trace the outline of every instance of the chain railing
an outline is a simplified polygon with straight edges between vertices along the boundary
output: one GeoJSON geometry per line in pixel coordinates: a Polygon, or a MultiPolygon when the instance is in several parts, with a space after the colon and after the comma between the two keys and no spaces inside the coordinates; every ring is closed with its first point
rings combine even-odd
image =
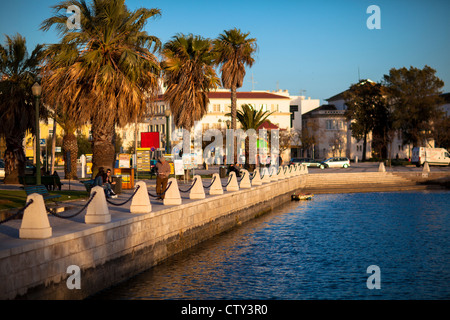
{"type": "Polygon", "coordinates": [[[223,188],[224,186],[224,188],[228,186],[231,181],[232,177],[232,175],[230,175],[228,181],[225,185],[222,185],[223,188]]]}
{"type": "Polygon", "coordinates": [[[186,190],[181,190],[183,189],[178,188],[180,192],[185,193],[189,192],[193,187],[197,181],[197,178],[194,178],[194,180],[190,187],[186,190]]]}
{"type": "Polygon", "coordinates": [[[167,191],[170,187],[172,183],[172,181],[170,181],[167,186],[166,189],[162,193],[158,195],[155,195],[151,194],[148,190],[148,195],[152,197],[159,198],[167,192],[167,191]]]}
{"type": "Polygon", "coordinates": [[[69,219],[74,217],[80,214],[87,208],[94,198],[98,192],[94,191],[85,205],[80,209],[76,212],[72,214],[68,215],[62,215],[58,213],[54,210],[45,206],[47,212],[51,214],[56,217],[63,219],[69,219]]]}
{"type": "Polygon", "coordinates": [[[0,220],[0,224],[4,223],[13,219],[25,211],[28,207],[30,205],[34,202],[33,199],[30,199],[23,208],[20,209],[15,213],[1,221],[0,220]]]}
{"type": "Polygon", "coordinates": [[[120,206],[125,204],[129,202],[136,194],[140,187],[141,186],[137,185],[134,192],[131,196],[130,198],[125,201],[121,203],[115,203],[107,198],[106,199],[107,202],[111,204],[116,206],[120,206]]]}
{"type": "Polygon", "coordinates": [[[211,183],[207,186],[202,186],[206,189],[207,189],[211,187],[215,181],[216,177],[217,176],[213,176],[211,183]]]}

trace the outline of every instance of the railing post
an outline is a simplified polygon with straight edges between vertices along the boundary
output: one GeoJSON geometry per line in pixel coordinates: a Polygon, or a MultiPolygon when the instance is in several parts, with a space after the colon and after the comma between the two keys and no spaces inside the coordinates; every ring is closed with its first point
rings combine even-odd
{"type": "Polygon", "coordinates": [[[96,186],[91,189],[91,197],[95,191],[96,193],[91,202],[87,208],[87,212],[85,218],[85,224],[96,224],[107,223],[111,221],[111,216],[107,204],[105,194],[103,187],[99,186],[96,186]]]}
{"type": "Polygon", "coordinates": [[[190,189],[189,198],[192,199],[203,199],[205,198],[205,194],[203,185],[202,180],[200,175],[195,175],[194,178],[194,184],[191,190],[190,189]]]}
{"type": "Polygon", "coordinates": [[[21,226],[19,232],[19,237],[23,239],[43,239],[48,238],[52,236],[52,229],[50,226],[47,212],[45,206],[44,200],[42,195],[34,193],[27,197],[27,204],[30,200],[34,200],[24,211],[21,226]]]}
{"type": "Polygon", "coordinates": [[[136,188],[139,187],[139,188],[133,198],[131,203],[130,210],[131,213],[141,214],[142,213],[149,213],[153,210],[152,209],[151,203],[148,195],[147,184],[143,181],[138,181],[136,184],[136,188]]]}
{"type": "Polygon", "coordinates": [[[170,185],[166,192],[165,191],[164,199],[163,201],[164,205],[181,205],[182,201],[179,190],[176,178],[169,178],[168,182],[170,185]]]}
{"type": "Polygon", "coordinates": [[[221,182],[220,176],[218,173],[214,173],[212,177],[213,181],[212,184],[209,189],[209,194],[212,195],[219,195],[223,194],[223,190],[221,182]]]}

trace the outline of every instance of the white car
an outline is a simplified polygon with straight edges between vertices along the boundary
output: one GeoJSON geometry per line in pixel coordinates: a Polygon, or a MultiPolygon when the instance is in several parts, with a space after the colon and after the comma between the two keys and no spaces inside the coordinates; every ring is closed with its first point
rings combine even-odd
{"type": "Polygon", "coordinates": [[[4,178],[5,176],[5,165],[4,161],[0,159],[0,178],[4,178]]]}
{"type": "Polygon", "coordinates": [[[348,158],[344,157],[332,157],[322,162],[320,166],[321,169],[330,168],[346,168],[350,166],[350,161],[348,158]]]}

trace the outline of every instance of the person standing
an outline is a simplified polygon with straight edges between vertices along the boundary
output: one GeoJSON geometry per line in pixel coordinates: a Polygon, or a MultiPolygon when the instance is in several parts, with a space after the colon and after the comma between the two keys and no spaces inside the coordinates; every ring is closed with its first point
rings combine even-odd
{"type": "Polygon", "coordinates": [[[156,165],[157,173],[156,185],[156,189],[157,195],[160,196],[156,199],[163,200],[164,198],[164,192],[166,189],[171,169],[169,164],[163,156],[161,156],[158,161],[156,165]]]}

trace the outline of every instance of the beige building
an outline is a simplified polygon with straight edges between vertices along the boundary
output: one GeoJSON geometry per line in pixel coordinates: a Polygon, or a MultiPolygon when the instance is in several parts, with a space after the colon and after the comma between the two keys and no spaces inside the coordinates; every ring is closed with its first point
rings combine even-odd
{"type": "MultiPolygon", "coordinates": [[[[245,104],[250,104],[256,109],[261,109],[265,111],[272,112],[268,119],[271,123],[281,129],[285,129],[290,130],[291,126],[290,98],[288,90],[275,92],[263,91],[237,92],[237,105],[238,111],[245,104]]],[[[174,127],[171,115],[167,120],[166,113],[168,106],[167,102],[163,100],[161,95],[152,111],[153,116],[145,119],[137,124],[137,131],[135,131],[135,124],[131,124],[120,131],[123,141],[123,145],[125,148],[134,142],[135,135],[138,137],[138,147],[140,147],[140,132],[159,132],[160,140],[160,149],[164,151],[166,138],[167,124],[171,136],[172,146],[177,143],[177,139],[173,137],[173,133],[180,129],[174,127]]],[[[209,93],[209,102],[207,114],[197,123],[191,132],[203,132],[209,129],[215,129],[224,130],[228,128],[227,121],[231,118],[225,115],[231,111],[231,95],[229,90],[220,89],[209,93]]],[[[290,148],[282,153],[283,160],[288,161],[290,158],[290,148]]],[[[199,153],[199,150],[194,151],[199,153]]],[[[238,121],[238,128],[240,127],[238,121]]]]}

